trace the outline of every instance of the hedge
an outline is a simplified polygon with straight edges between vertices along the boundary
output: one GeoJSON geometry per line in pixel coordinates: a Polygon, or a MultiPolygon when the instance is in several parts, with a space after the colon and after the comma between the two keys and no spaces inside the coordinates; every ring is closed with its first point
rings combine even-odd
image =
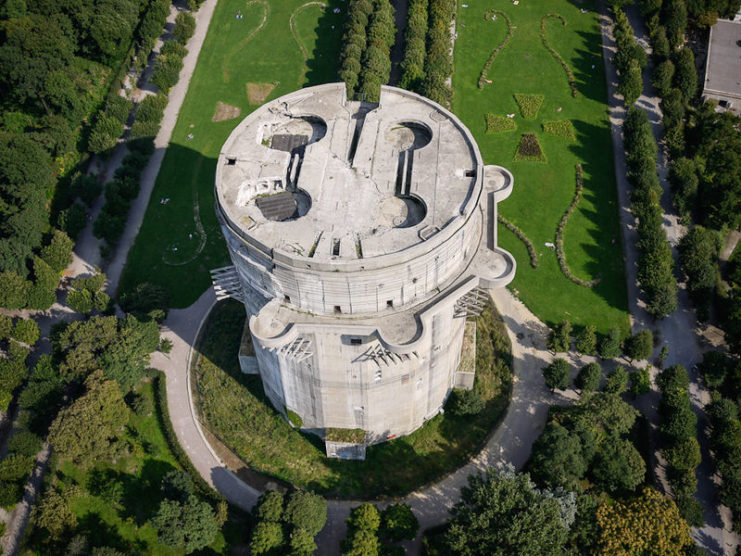
{"type": "Polygon", "coordinates": [[[484,88],[489,70],[499,52],[510,42],[513,32],[512,33],[513,28],[509,17],[503,12],[496,10],[489,10],[485,12],[484,17],[487,21],[492,18],[498,16],[502,17],[505,21],[507,28],[506,36],[503,40],[491,53],[484,65],[480,74],[478,82],[478,88],[484,88]]]}
{"type": "Polygon", "coordinates": [[[554,48],[548,43],[546,29],[546,23],[547,19],[552,18],[557,19],[561,22],[563,26],[567,26],[567,21],[559,14],[552,13],[541,17],[540,32],[541,39],[544,46],[561,65],[567,77],[568,82],[572,92],[572,97],[575,98],[579,95],[576,87],[574,75],[572,70],[568,64],[554,48]]]}
{"type": "Polygon", "coordinates": [[[427,42],[427,55],[425,61],[425,75],[420,92],[432,100],[448,107],[452,99],[452,91],[449,82],[453,72],[453,61],[451,55],[451,22],[455,16],[456,4],[455,0],[430,0],[429,7],[427,42]]]}
{"type": "Polygon", "coordinates": [[[415,91],[419,90],[424,78],[424,66],[426,54],[425,42],[428,28],[428,0],[409,0],[406,25],[404,37],[404,49],[403,58],[400,64],[400,72],[399,87],[415,91]]]}
{"type": "Polygon", "coordinates": [[[506,228],[514,233],[525,245],[528,251],[531,268],[538,268],[538,257],[533,244],[520,228],[498,213],[497,217],[498,221],[503,224],[506,228]]]}

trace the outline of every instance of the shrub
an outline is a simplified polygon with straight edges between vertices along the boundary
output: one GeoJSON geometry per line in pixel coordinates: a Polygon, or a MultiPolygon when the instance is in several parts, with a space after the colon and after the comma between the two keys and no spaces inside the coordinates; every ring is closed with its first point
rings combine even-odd
{"type": "Polygon", "coordinates": [[[530,161],[545,162],[546,160],[537,138],[537,135],[533,133],[523,134],[514,157],[514,161],[530,161]]]}
{"type": "Polygon", "coordinates": [[[635,397],[646,394],[650,391],[650,378],[649,367],[630,372],[630,391],[634,398],[635,397]]]}
{"type": "Polygon", "coordinates": [[[36,322],[31,319],[23,319],[21,318],[16,321],[11,334],[11,337],[32,347],[38,340],[40,336],[40,330],[36,322]]]}
{"type": "Polygon", "coordinates": [[[570,366],[566,360],[557,358],[549,365],[542,369],[546,384],[552,391],[556,389],[562,390],[567,388],[569,384],[570,372],[570,366]]]}
{"type": "Polygon", "coordinates": [[[548,349],[549,349],[555,352],[566,352],[570,350],[572,326],[569,320],[564,320],[555,325],[549,336],[548,343],[548,349]]]}
{"type": "Polygon", "coordinates": [[[139,105],[136,114],[136,122],[156,122],[158,125],[162,119],[164,110],[167,106],[168,100],[167,96],[161,92],[155,95],[149,95],[145,97],[139,105]]]}
{"type": "Polygon", "coordinates": [[[479,394],[474,390],[465,390],[455,388],[451,393],[448,404],[453,415],[462,416],[476,415],[482,411],[484,407],[484,403],[479,394]]]}
{"type": "Polygon", "coordinates": [[[599,348],[600,357],[604,359],[611,359],[619,357],[621,354],[621,335],[619,329],[615,328],[611,328],[607,336],[603,338],[599,348]]]}
{"type": "Polygon", "coordinates": [[[381,535],[393,542],[398,542],[404,540],[414,540],[419,527],[418,520],[408,505],[403,503],[389,505],[381,514],[381,535]]]}
{"type": "Polygon", "coordinates": [[[66,300],[67,305],[79,313],[85,315],[89,314],[93,309],[93,294],[89,291],[84,289],[82,290],[73,290],[68,292],[66,300]]]}
{"type": "Polygon", "coordinates": [[[543,130],[547,133],[564,138],[570,141],[575,141],[576,137],[574,127],[570,120],[559,120],[557,121],[550,121],[542,123],[543,130]]]}
{"type": "Polygon", "coordinates": [[[596,344],[597,340],[596,335],[596,328],[592,325],[587,325],[580,330],[576,337],[575,344],[576,350],[582,354],[593,355],[596,353],[596,344]]]}
{"type": "Polygon", "coordinates": [[[544,99],[544,95],[536,94],[529,94],[515,93],[514,97],[522,115],[526,119],[535,119],[538,113],[544,99]]]}
{"type": "Polygon", "coordinates": [[[59,213],[57,220],[57,224],[60,229],[68,235],[71,239],[76,240],[79,235],[85,228],[87,224],[87,217],[85,207],[81,204],[76,202],[59,213]]]}
{"type": "Polygon", "coordinates": [[[41,250],[40,257],[56,272],[61,273],[72,261],[72,251],[74,244],[72,240],[63,232],[59,230],[53,230],[52,237],[48,245],[44,246],[41,250]]]}
{"type": "Polygon", "coordinates": [[[294,527],[304,529],[314,536],[323,528],[326,522],[327,512],[326,501],[321,497],[312,493],[301,491],[294,491],[288,497],[285,509],[284,517],[285,521],[294,527]]]}
{"type": "Polygon", "coordinates": [[[486,133],[496,133],[513,130],[517,127],[513,119],[488,113],[485,115],[486,127],[486,133]]]}
{"type": "Polygon", "coordinates": [[[599,364],[595,362],[592,362],[581,368],[575,380],[575,385],[583,393],[596,391],[600,385],[602,374],[602,370],[599,364]]]}
{"type": "Polygon", "coordinates": [[[29,290],[32,284],[13,271],[0,272],[0,307],[11,310],[24,308],[27,303],[29,290]]]}
{"type": "Polygon", "coordinates": [[[31,456],[35,457],[42,447],[42,442],[41,438],[29,431],[21,430],[12,435],[8,443],[8,448],[10,452],[19,454],[25,456],[31,456]]]}
{"type": "Polygon", "coordinates": [[[196,23],[195,18],[188,12],[181,12],[176,16],[175,27],[173,31],[173,35],[178,42],[184,45],[191,37],[195,31],[196,23]]]}
{"type": "Polygon", "coordinates": [[[531,268],[538,268],[538,258],[537,253],[533,244],[521,229],[501,215],[501,213],[497,213],[497,218],[498,222],[503,224],[506,228],[514,233],[525,245],[527,249],[530,261],[531,268]]]}
{"type": "Polygon", "coordinates": [[[639,360],[648,359],[653,351],[653,334],[650,330],[644,329],[625,339],[623,346],[623,350],[626,356],[627,357],[632,360],[639,360]]]}
{"type": "Polygon", "coordinates": [[[506,36],[503,40],[491,53],[484,65],[480,74],[478,82],[478,86],[480,89],[484,87],[489,70],[493,62],[497,55],[508,43],[511,40],[513,28],[509,17],[503,12],[496,10],[489,10],[485,13],[484,17],[487,21],[496,17],[500,17],[505,21],[507,28],[506,36]]]}
{"type": "Polygon", "coordinates": [[[617,394],[622,394],[627,388],[628,378],[628,374],[625,369],[625,368],[619,365],[608,373],[605,389],[606,392],[617,394]]]}
{"type": "Polygon", "coordinates": [[[181,57],[174,55],[168,56],[158,56],[155,67],[150,82],[157,86],[163,91],[167,91],[171,88],[178,82],[180,72],[183,66],[183,62],[181,57]]]}

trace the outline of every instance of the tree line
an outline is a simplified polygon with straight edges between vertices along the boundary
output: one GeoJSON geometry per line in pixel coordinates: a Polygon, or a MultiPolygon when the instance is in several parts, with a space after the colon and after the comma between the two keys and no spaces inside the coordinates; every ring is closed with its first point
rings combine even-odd
{"type": "Polygon", "coordinates": [[[391,68],[390,51],[394,43],[396,30],[393,8],[388,0],[351,0],[348,6],[343,42],[343,48],[340,58],[340,68],[339,75],[346,85],[348,98],[356,98],[370,102],[378,102],[380,97],[380,86],[388,83],[391,68]]]}

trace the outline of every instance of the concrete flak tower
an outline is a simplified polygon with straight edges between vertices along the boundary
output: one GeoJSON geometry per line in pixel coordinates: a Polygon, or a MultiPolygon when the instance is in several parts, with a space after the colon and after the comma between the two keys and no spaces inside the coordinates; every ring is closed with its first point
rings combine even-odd
{"type": "Polygon", "coordinates": [[[439,413],[453,387],[472,388],[475,370],[466,354],[476,348],[470,318],[480,312],[488,297],[487,289],[503,287],[515,277],[515,258],[497,246],[497,203],[510,195],[514,182],[509,170],[485,164],[470,132],[453,114],[430,100],[400,88],[382,87],[379,104],[347,100],[344,83],[305,88],[267,103],[245,118],[230,135],[219,156],[216,174],[216,209],[233,265],[213,272],[217,293],[242,300],[249,316],[244,336],[255,352],[239,354],[243,372],[259,373],[268,399],[295,425],[324,437],[329,457],[364,458],[365,446],[410,433],[439,413]]]}

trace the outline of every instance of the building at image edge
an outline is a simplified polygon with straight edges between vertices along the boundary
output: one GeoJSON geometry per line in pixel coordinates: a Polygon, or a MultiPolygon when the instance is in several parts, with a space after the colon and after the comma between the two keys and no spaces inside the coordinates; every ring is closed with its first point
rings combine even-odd
{"type": "Polygon", "coordinates": [[[365,446],[410,433],[440,412],[453,387],[472,388],[474,369],[459,369],[466,320],[480,312],[491,288],[503,287],[515,277],[515,258],[497,246],[497,203],[507,198],[514,187],[511,173],[500,166],[484,165],[476,141],[457,117],[431,100],[398,88],[382,86],[379,104],[348,100],[342,82],[303,89],[270,101],[246,117],[232,132],[223,147],[217,163],[215,192],[217,213],[233,265],[212,272],[217,294],[242,300],[249,315],[245,332],[254,352],[239,355],[243,372],[259,373],[268,399],[295,425],[324,437],[329,457],[364,458],[365,446]]]}

